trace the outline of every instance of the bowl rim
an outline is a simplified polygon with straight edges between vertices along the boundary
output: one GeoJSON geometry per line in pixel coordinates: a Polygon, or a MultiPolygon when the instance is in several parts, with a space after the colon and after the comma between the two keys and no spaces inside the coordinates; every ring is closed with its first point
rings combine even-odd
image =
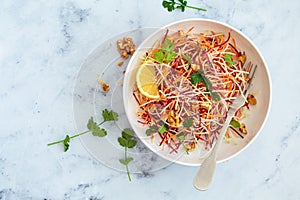
{"type": "MultiPolygon", "coordinates": [[[[191,22],[195,21],[199,22],[208,22],[218,24],[226,27],[236,32],[244,38],[250,44],[251,44],[260,57],[265,67],[266,72],[268,80],[269,87],[270,89],[269,93],[268,106],[267,111],[260,128],[259,128],[257,132],[251,140],[242,148],[238,151],[227,157],[223,159],[217,160],[217,163],[221,163],[229,160],[233,158],[242,152],[249,147],[258,136],[261,132],[264,127],[269,116],[270,111],[272,102],[272,83],[270,74],[268,66],[261,52],[257,47],[250,39],[250,38],[243,33],[239,30],[226,23],[215,20],[210,19],[198,18],[186,18],[188,19],[178,20],[170,23],[158,29],[150,35],[139,45],[134,54],[130,59],[127,66],[132,66],[134,58],[137,56],[137,53],[147,41],[147,40],[155,35],[160,31],[174,25],[186,22],[191,22]]],[[[199,166],[202,164],[198,163],[188,163],[178,160],[172,160],[165,156],[153,151],[155,153],[159,156],[172,162],[175,163],[187,166],[199,166]]],[[[124,101],[129,100],[124,98],[123,99],[123,103],[125,108],[125,112],[128,119],[129,119],[129,115],[126,103],[128,103],[124,101]]],[[[126,70],[124,77],[124,83],[126,82],[125,80],[129,79],[130,73],[129,75],[129,70],[126,70]]],[[[127,88],[123,86],[123,97],[126,92],[127,88]]],[[[147,146],[149,145],[147,144],[142,140],[144,139],[140,139],[151,151],[153,150],[147,146]]],[[[131,121],[129,120],[128,120],[130,124],[131,126],[131,121]]]]}

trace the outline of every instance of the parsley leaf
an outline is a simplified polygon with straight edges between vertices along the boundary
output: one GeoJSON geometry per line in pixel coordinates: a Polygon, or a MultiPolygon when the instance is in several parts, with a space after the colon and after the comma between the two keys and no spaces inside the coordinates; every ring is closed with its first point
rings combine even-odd
{"type": "Polygon", "coordinates": [[[150,128],[146,130],[146,135],[149,136],[153,133],[158,132],[158,127],[156,125],[152,125],[149,127],[150,128]]]}
{"type": "Polygon", "coordinates": [[[129,128],[125,128],[122,132],[122,137],[127,140],[131,139],[134,135],[134,131],[133,130],[129,128]]]}
{"type": "Polygon", "coordinates": [[[124,138],[120,137],[118,139],[119,144],[123,147],[127,146],[126,145],[126,140],[124,138]]]}
{"type": "Polygon", "coordinates": [[[191,65],[192,63],[191,57],[189,55],[185,55],[184,58],[187,62],[188,60],[188,65],[191,65]]]}
{"type": "Polygon", "coordinates": [[[164,60],[164,52],[160,50],[156,52],[154,52],[154,58],[157,62],[162,63],[164,60]]]}
{"type": "Polygon", "coordinates": [[[118,114],[112,110],[110,110],[104,109],[102,112],[103,120],[101,123],[97,124],[92,117],[88,120],[87,127],[88,130],[85,131],[71,136],[66,135],[65,139],[50,143],[46,144],[49,146],[51,146],[55,144],[63,143],[64,145],[64,151],[66,152],[69,148],[69,143],[71,139],[87,133],[90,132],[92,132],[93,136],[103,137],[107,135],[107,131],[104,129],[99,127],[99,126],[108,121],[114,121],[118,120],[118,114]]]}
{"type": "Polygon", "coordinates": [[[198,73],[192,73],[190,77],[191,77],[191,83],[195,85],[196,84],[200,82],[203,82],[203,80],[202,76],[198,73]]]}
{"type": "Polygon", "coordinates": [[[137,142],[134,140],[128,140],[127,143],[127,147],[130,148],[131,148],[135,147],[137,142]]]}
{"type": "Polygon", "coordinates": [[[107,135],[107,133],[105,129],[100,129],[96,122],[94,122],[93,117],[91,117],[88,122],[87,127],[89,131],[91,131],[94,136],[103,137],[107,135]]]}
{"type": "Polygon", "coordinates": [[[168,128],[167,124],[164,123],[161,127],[158,128],[158,132],[161,134],[162,134],[168,130],[168,128]]]}
{"type": "Polygon", "coordinates": [[[220,95],[216,92],[210,92],[212,99],[216,102],[220,101],[221,99],[220,95]]]}
{"type": "Polygon", "coordinates": [[[70,139],[69,135],[66,135],[65,139],[63,140],[64,148],[64,152],[65,152],[69,149],[69,145],[70,139]]]}
{"type": "Polygon", "coordinates": [[[171,0],[169,1],[165,0],[162,2],[162,6],[168,10],[170,12],[175,11],[173,10],[178,9],[182,11],[183,13],[185,10],[185,8],[189,8],[203,11],[206,11],[206,9],[193,6],[191,6],[187,5],[187,1],[185,0],[179,0],[176,2],[175,0],[171,0]]]}
{"type": "Polygon", "coordinates": [[[171,40],[167,39],[165,39],[164,43],[161,48],[161,49],[155,52],[154,53],[153,55],[155,60],[160,63],[166,62],[166,63],[170,62],[175,58],[177,57],[177,53],[173,51],[175,48],[175,46],[171,40]]]}
{"type": "Polygon", "coordinates": [[[224,57],[224,59],[230,67],[234,66],[232,65],[237,63],[233,62],[232,57],[232,55],[231,54],[225,54],[224,57]]]}
{"type": "Polygon", "coordinates": [[[187,128],[190,128],[193,124],[193,119],[191,118],[185,118],[184,123],[183,121],[183,126],[187,128]]]}
{"type": "Polygon", "coordinates": [[[118,114],[112,110],[110,111],[109,111],[106,109],[105,108],[102,112],[102,116],[104,120],[104,122],[111,121],[117,121],[118,119],[118,114]]]}
{"type": "Polygon", "coordinates": [[[169,39],[165,39],[164,44],[163,44],[161,49],[168,52],[172,52],[175,48],[175,46],[171,40],[169,39]]]}
{"type": "Polygon", "coordinates": [[[199,72],[193,73],[191,74],[190,79],[191,77],[191,82],[192,84],[196,84],[200,82],[203,82],[206,87],[207,92],[209,92],[213,100],[216,102],[221,100],[221,98],[217,92],[213,92],[212,89],[212,85],[211,81],[207,78],[202,70],[197,71],[199,72]]]}
{"type": "Polygon", "coordinates": [[[233,119],[230,121],[230,125],[231,125],[235,128],[240,128],[240,123],[237,121],[233,119]]]}
{"type": "Polygon", "coordinates": [[[185,137],[184,132],[183,134],[182,132],[178,134],[177,137],[180,141],[182,143],[184,141],[185,137]]]}
{"type": "Polygon", "coordinates": [[[124,164],[122,165],[127,165],[134,159],[131,157],[126,158],[128,159],[119,159],[120,163],[124,164]]]}
{"type": "Polygon", "coordinates": [[[125,148],[124,154],[125,153],[124,159],[119,159],[119,162],[124,165],[126,166],[127,175],[129,180],[130,182],[131,180],[130,173],[128,167],[129,162],[130,162],[134,159],[130,157],[127,157],[127,149],[135,147],[137,142],[135,142],[137,141],[132,139],[134,135],[134,131],[132,129],[128,128],[127,128],[122,131],[122,137],[118,137],[118,141],[121,146],[125,148]]]}
{"type": "Polygon", "coordinates": [[[103,137],[107,135],[107,131],[104,129],[102,128],[96,131],[92,131],[93,136],[103,137]]]}

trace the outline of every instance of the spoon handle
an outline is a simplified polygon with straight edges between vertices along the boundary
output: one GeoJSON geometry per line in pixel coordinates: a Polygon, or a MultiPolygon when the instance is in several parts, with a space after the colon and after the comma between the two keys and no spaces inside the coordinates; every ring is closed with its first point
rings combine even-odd
{"type": "Polygon", "coordinates": [[[210,186],[214,175],[216,164],[216,152],[217,152],[229,125],[231,120],[234,115],[235,111],[234,109],[230,109],[228,112],[226,120],[221,130],[220,131],[217,142],[211,151],[211,153],[203,162],[194,179],[193,183],[195,188],[199,190],[207,190],[210,186]]]}

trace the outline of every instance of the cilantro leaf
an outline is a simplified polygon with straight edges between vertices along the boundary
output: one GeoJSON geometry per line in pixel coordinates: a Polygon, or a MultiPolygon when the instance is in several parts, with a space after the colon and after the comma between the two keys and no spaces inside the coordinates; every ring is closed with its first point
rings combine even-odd
{"type": "Polygon", "coordinates": [[[191,78],[191,82],[192,84],[196,84],[200,82],[203,82],[206,88],[206,91],[209,92],[213,100],[216,102],[221,100],[221,98],[217,92],[213,92],[212,89],[212,85],[211,81],[207,78],[202,70],[200,70],[196,73],[192,73],[190,77],[191,78]]]}
{"type": "Polygon", "coordinates": [[[187,62],[188,60],[188,65],[191,65],[192,63],[191,57],[189,55],[185,55],[184,58],[187,62]]]}
{"type": "Polygon", "coordinates": [[[132,138],[134,135],[134,131],[132,129],[128,128],[127,128],[122,131],[122,137],[118,137],[118,141],[121,146],[125,148],[124,155],[125,156],[124,159],[119,159],[120,163],[121,163],[126,166],[126,169],[129,181],[131,181],[130,173],[128,167],[129,162],[130,162],[134,159],[130,157],[127,157],[127,150],[128,148],[132,148],[136,146],[137,141],[132,139],[132,138]]]}
{"type": "Polygon", "coordinates": [[[191,118],[185,118],[184,123],[183,121],[183,126],[187,128],[190,128],[193,124],[193,119],[191,118]]]}
{"type": "Polygon", "coordinates": [[[137,142],[134,140],[128,140],[127,143],[127,147],[130,148],[131,148],[135,147],[137,142]]]}
{"type": "Polygon", "coordinates": [[[128,159],[119,159],[120,163],[124,164],[122,165],[127,165],[134,159],[131,157],[126,158],[128,159]]]}
{"type": "Polygon", "coordinates": [[[118,141],[121,146],[124,147],[126,146],[126,140],[124,138],[120,137],[118,137],[118,141]]]}
{"type": "Polygon", "coordinates": [[[195,85],[196,84],[200,82],[203,82],[203,80],[202,76],[198,73],[192,73],[190,77],[191,77],[191,83],[195,85]]]}
{"type": "Polygon", "coordinates": [[[240,128],[240,123],[237,121],[233,119],[230,121],[230,125],[231,125],[235,128],[240,128]]]}
{"type": "Polygon", "coordinates": [[[234,66],[232,65],[236,63],[234,61],[233,63],[232,56],[231,54],[225,54],[224,57],[224,59],[230,67],[234,66]]]}
{"type": "Polygon", "coordinates": [[[158,132],[158,127],[156,125],[152,125],[149,127],[150,128],[146,130],[146,135],[149,136],[153,133],[158,132]]]}
{"type": "Polygon", "coordinates": [[[160,50],[154,53],[154,58],[157,62],[162,63],[163,63],[164,59],[164,52],[160,50]]]}
{"type": "Polygon", "coordinates": [[[177,137],[180,141],[181,142],[183,142],[185,138],[184,132],[183,134],[182,132],[178,134],[177,137]]]}
{"type": "Polygon", "coordinates": [[[125,128],[122,132],[122,137],[127,140],[132,138],[134,135],[134,131],[133,130],[129,128],[125,128]]]}
{"type": "Polygon", "coordinates": [[[127,163],[127,164],[135,159],[131,158],[133,157],[129,157],[125,160],[127,163]]]}
{"type": "Polygon", "coordinates": [[[109,110],[105,109],[102,111],[102,116],[104,120],[104,122],[111,121],[117,121],[118,119],[118,114],[112,110],[108,111],[109,110]]]}
{"type": "Polygon", "coordinates": [[[70,139],[69,135],[66,135],[65,139],[63,140],[64,148],[64,152],[65,152],[69,149],[69,145],[70,139]]]}
{"type": "Polygon", "coordinates": [[[168,52],[170,53],[166,53],[164,60],[167,64],[168,63],[170,62],[177,57],[177,53],[175,52],[168,52]]]}
{"type": "Polygon", "coordinates": [[[165,39],[164,44],[163,44],[161,49],[164,51],[171,52],[175,49],[175,45],[173,43],[170,39],[165,39]]]}
{"type": "Polygon", "coordinates": [[[104,109],[102,112],[103,120],[101,123],[97,124],[92,117],[88,120],[87,127],[88,130],[82,132],[71,136],[66,135],[65,139],[50,143],[46,144],[49,146],[55,145],[56,144],[63,143],[64,145],[64,151],[67,151],[69,148],[69,143],[71,139],[78,137],[91,131],[94,136],[103,137],[107,135],[107,131],[104,129],[99,127],[99,126],[108,121],[118,120],[118,114],[115,112],[111,110],[104,109]]]}
{"type": "Polygon", "coordinates": [[[221,99],[220,95],[216,92],[210,92],[211,96],[213,100],[213,101],[217,102],[221,100],[221,99]]]}
{"type": "Polygon", "coordinates": [[[175,58],[177,57],[177,53],[173,51],[175,48],[175,46],[171,40],[167,39],[166,39],[160,50],[156,51],[153,55],[155,60],[160,63],[166,62],[166,63],[170,62],[175,58]]]}
{"type": "Polygon", "coordinates": [[[94,136],[103,137],[107,135],[107,133],[105,129],[100,129],[96,122],[94,122],[93,117],[91,117],[88,122],[87,127],[89,131],[91,131],[94,136]]]}
{"type": "Polygon", "coordinates": [[[118,137],[118,141],[121,146],[123,147],[130,148],[134,148],[132,147],[136,146],[136,140],[133,140],[132,137],[134,136],[134,132],[133,130],[129,128],[125,128],[122,132],[122,137],[118,137]]]}
{"type": "Polygon", "coordinates": [[[92,131],[93,136],[103,137],[107,135],[107,131],[106,130],[102,128],[101,130],[99,127],[99,130],[96,130],[92,131]]]}
{"type": "Polygon", "coordinates": [[[207,90],[207,91],[211,91],[212,89],[212,85],[211,81],[207,78],[202,70],[199,70],[198,72],[202,78],[207,90]]]}
{"type": "Polygon", "coordinates": [[[164,123],[161,127],[158,128],[158,132],[161,134],[162,134],[168,130],[168,128],[167,124],[164,123]]]}
{"type": "Polygon", "coordinates": [[[163,0],[162,5],[165,8],[170,12],[174,11],[176,9],[180,9],[183,13],[185,10],[185,8],[189,8],[203,11],[206,11],[206,9],[193,6],[191,6],[187,5],[187,1],[185,0],[178,0],[177,2],[174,0],[166,1],[168,0],[163,0]]]}
{"type": "Polygon", "coordinates": [[[119,159],[119,162],[123,164],[124,165],[126,165],[127,164],[125,160],[126,159],[119,159]]]}

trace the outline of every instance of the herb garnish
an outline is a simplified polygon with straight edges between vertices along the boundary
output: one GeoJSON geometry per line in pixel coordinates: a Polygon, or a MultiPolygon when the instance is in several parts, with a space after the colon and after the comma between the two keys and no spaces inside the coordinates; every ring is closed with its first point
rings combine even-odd
{"type": "Polygon", "coordinates": [[[119,162],[127,167],[126,168],[126,169],[129,181],[131,181],[130,173],[128,168],[128,164],[134,159],[131,157],[127,157],[127,150],[128,148],[132,148],[136,146],[136,140],[134,140],[132,139],[134,135],[134,134],[133,130],[129,128],[125,128],[122,132],[122,137],[118,137],[118,141],[121,146],[125,148],[125,155],[124,159],[120,159],[119,162]]]}
{"type": "Polygon", "coordinates": [[[149,136],[153,133],[159,132],[158,131],[158,127],[156,125],[152,125],[149,127],[150,128],[146,130],[146,135],[149,136]]]}
{"type": "Polygon", "coordinates": [[[166,39],[163,44],[161,48],[161,49],[154,53],[154,58],[157,62],[161,63],[166,62],[166,63],[170,62],[175,58],[177,57],[177,53],[175,51],[174,53],[175,46],[171,40],[167,39],[166,39]]]}
{"type": "Polygon", "coordinates": [[[105,129],[98,127],[101,125],[106,122],[111,121],[117,121],[118,119],[118,114],[112,110],[110,111],[106,109],[105,108],[102,112],[103,121],[101,123],[97,124],[92,117],[88,120],[88,122],[87,126],[88,130],[72,136],[66,135],[65,139],[64,140],[60,140],[52,143],[46,144],[49,146],[56,144],[63,143],[64,145],[64,152],[66,152],[69,148],[69,143],[71,139],[87,133],[91,131],[94,136],[103,137],[107,135],[107,133],[105,129]]]}
{"type": "Polygon", "coordinates": [[[185,137],[184,133],[182,132],[178,134],[177,137],[181,143],[184,141],[185,137]]]}
{"type": "Polygon", "coordinates": [[[188,128],[192,127],[193,123],[193,119],[191,118],[185,118],[185,120],[183,122],[183,126],[187,128],[188,128]]]}
{"type": "Polygon", "coordinates": [[[231,125],[235,128],[240,128],[240,123],[237,121],[233,119],[230,121],[230,125],[231,125]]]}
{"type": "Polygon", "coordinates": [[[162,6],[168,10],[170,12],[171,12],[176,9],[180,9],[183,13],[185,10],[185,8],[189,8],[203,11],[206,11],[206,9],[193,6],[191,6],[187,5],[187,1],[186,0],[182,0],[174,1],[176,0],[171,0],[169,1],[165,0],[162,2],[162,6]]]}
{"type": "Polygon", "coordinates": [[[220,97],[218,93],[217,92],[213,92],[212,89],[212,85],[211,81],[207,78],[202,70],[197,71],[199,72],[193,73],[192,73],[190,77],[191,77],[191,82],[192,84],[196,84],[200,82],[203,82],[206,87],[207,92],[209,92],[212,98],[215,102],[220,101],[221,98],[220,97]]]}
{"type": "Polygon", "coordinates": [[[234,66],[232,65],[237,63],[233,62],[232,57],[232,55],[231,54],[225,54],[224,57],[224,59],[230,67],[234,66]]]}
{"type": "Polygon", "coordinates": [[[185,55],[184,58],[187,62],[188,60],[188,65],[191,65],[192,63],[191,57],[189,55],[185,55]]]}
{"type": "Polygon", "coordinates": [[[164,123],[158,128],[158,132],[161,134],[162,134],[168,131],[168,125],[164,123]]]}

